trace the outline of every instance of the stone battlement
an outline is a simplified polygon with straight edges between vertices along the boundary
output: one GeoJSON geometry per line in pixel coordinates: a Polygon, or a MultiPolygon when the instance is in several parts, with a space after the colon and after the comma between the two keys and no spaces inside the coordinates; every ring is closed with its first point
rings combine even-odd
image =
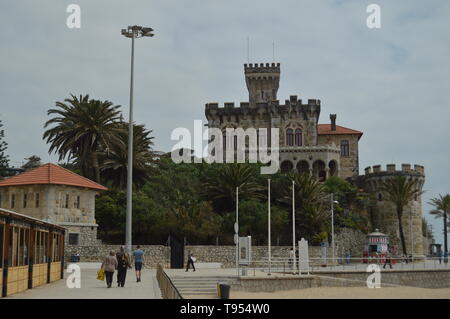
{"type": "MultiPolygon", "coordinates": [[[[280,104],[279,100],[268,102],[256,103],[257,107],[265,107],[274,106],[283,108],[284,107],[292,107],[294,106],[299,107],[316,106],[320,106],[321,102],[319,99],[307,99],[307,103],[303,104],[301,99],[297,99],[297,95],[292,95],[289,100],[285,100],[285,104],[280,104]]],[[[250,106],[250,102],[240,102],[240,106],[236,107],[234,102],[225,102],[222,107],[216,102],[205,103],[205,110],[221,110],[234,109],[245,108],[250,106]]]]}
{"type": "Polygon", "coordinates": [[[259,63],[261,64],[254,63],[256,64],[249,63],[251,64],[244,64],[244,67],[245,73],[280,73],[280,63],[259,63]]]}
{"type": "Polygon", "coordinates": [[[401,164],[401,169],[399,170],[396,169],[396,164],[387,164],[386,166],[386,170],[383,170],[382,166],[380,165],[375,165],[370,167],[370,166],[365,168],[365,175],[380,173],[403,173],[401,174],[414,173],[419,174],[424,176],[424,166],[415,164],[413,168],[411,164],[401,164]]]}

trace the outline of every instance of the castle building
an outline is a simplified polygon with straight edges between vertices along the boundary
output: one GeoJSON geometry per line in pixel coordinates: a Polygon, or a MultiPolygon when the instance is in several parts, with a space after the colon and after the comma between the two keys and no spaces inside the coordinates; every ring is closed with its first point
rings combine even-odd
{"type": "Polygon", "coordinates": [[[75,245],[88,246],[97,244],[97,224],[95,218],[95,197],[98,192],[107,190],[107,188],[57,165],[49,163],[36,168],[6,179],[0,182],[0,207],[31,217],[53,223],[66,228],[66,245],[75,245]]]}
{"type": "Polygon", "coordinates": [[[304,102],[294,94],[282,105],[277,98],[280,76],[280,63],[264,64],[244,64],[245,80],[249,94],[249,101],[240,103],[240,107],[235,107],[234,103],[225,103],[223,107],[219,107],[218,103],[207,103],[205,107],[205,114],[210,128],[218,128],[224,131],[228,128],[266,128],[270,138],[270,129],[279,128],[280,163],[281,171],[286,172],[292,171],[302,173],[309,173],[323,181],[330,176],[339,176],[345,178],[358,175],[359,164],[358,157],[358,143],[363,133],[356,130],[336,125],[336,114],[330,114],[330,124],[318,124],[321,108],[321,102],[317,99],[309,99],[304,102]]]}
{"type": "MultiPolygon", "coordinates": [[[[401,170],[396,170],[394,163],[387,165],[387,170],[383,171],[379,165],[366,169],[364,175],[359,176],[359,141],[363,134],[361,131],[337,125],[336,120],[336,114],[330,114],[330,122],[326,124],[319,124],[319,119],[321,108],[321,101],[317,99],[308,99],[303,101],[293,94],[283,104],[277,99],[280,77],[280,63],[265,64],[244,64],[245,80],[249,95],[249,102],[241,102],[239,108],[232,103],[225,103],[221,108],[217,102],[205,104],[205,115],[208,121],[208,127],[221,129],[224,133],[227,128],[256,128],[267,128],[269,140],[271,135],[270,130],[274,128],[279,128],[279,140],[280,168],[282,172],[293,172],[309,174],[324,182],[329,176],[338,176],[348,180],[378,199],[376,204],[370,212],[373,217],[371,224],[373,230],[377,228],[390,235],[392,242],[398,243],[398,224],[395,207],[390,203],[384,200],[380,189],[382,181],[397,175],[403,175],[418,180],[421,189],[424,182],[424,167],[416,164],[412,170],[410,164],[403,164],[401,170]]],[[[423,256],[422,237],[422,207],[421,196],[418,196],[405,210],[403,225],[408,251],[412,245],[415,256],[423,256]]]]}

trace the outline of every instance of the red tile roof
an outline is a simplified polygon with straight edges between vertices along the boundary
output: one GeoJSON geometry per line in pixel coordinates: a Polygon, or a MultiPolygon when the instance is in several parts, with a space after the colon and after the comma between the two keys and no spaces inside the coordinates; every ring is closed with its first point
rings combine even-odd
{"type": "Polygon", "coordinates": [[[318,127],[318,134],[321,135],[341,135],[345,134],[352,135],[359,135],[360,138],[363,134],[363,132],[344,127],[337,125],[336,126],[336,130],[334,131],[331,130],[331,124],[318,124],[317,129],[318,127]]]}
{"type": "Polygon", "coordinates": [[[107,190],[107,188],[99,184],[79,175],[57,165],[50,163],[46,164],[31,170],[6,179],[0,182],[0,187],[21,185],[44,184],[64,185],[87,188],[102,190],[107,190]]]}

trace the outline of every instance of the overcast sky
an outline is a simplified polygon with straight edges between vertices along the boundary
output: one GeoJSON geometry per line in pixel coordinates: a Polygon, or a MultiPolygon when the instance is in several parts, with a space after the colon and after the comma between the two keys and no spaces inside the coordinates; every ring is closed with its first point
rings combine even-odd
{"type": "Polygon", "coordinates": [[[429,206],[425,202],[439,194],[450,193],[449,147],[450,129],[450,0],[405,0],[389,1],[338,0],[240,1],[196,0],[123,1],[103,0],[9,0],[0,2],[0,117],[3,122],[12,163],[19,166],[24,159],[36,153],[45,162],[56,162],[58,157],[48,154],[48,147],[42,139],[47,110],[71,94],[89,94],[93,98],[110,100],[122,106],[126,116],[129,100],[130,40],[120,36],[120,30],[134,23],[155,28],[155,37],[136,40],[135,59],[135,119],[154,131],[156,149],[167,151],[176,143],[170,140],[170,132],[177,127],[193,128],[194,119],[204,119],[204,105],[208,102],[239,102],[248,100],[242,65],[247,62],[247,38],[250,37],[250,63],[273,62],[272,42],[275,42],[275,62],[281,62],[281,79],[278,97],[281,102],[295,94],[303,99],[316,98],[322,101],[321,123],[329,123],[329,113],[337,113],[337,124],[365,132],[360,141],[360,174],[369,165],[393,163],[424,164],[426,173],[424,213],[433,224],[438,241],[442,241],[442,221],[428,216],[429,206]],[[371,2],[381,6],[381,29],[368,29],[366,8],[371,2]],[[73,3],[81,6],[81,29],[68,29],[66,7],[73,3]]]}

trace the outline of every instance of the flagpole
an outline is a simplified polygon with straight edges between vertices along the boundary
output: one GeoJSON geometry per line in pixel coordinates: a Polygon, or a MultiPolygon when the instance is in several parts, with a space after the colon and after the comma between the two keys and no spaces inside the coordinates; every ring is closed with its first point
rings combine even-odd
{"type": "Polygon", "coordinates": [[[268,275],[272,274],[271,273],[271,207],[270,188],[270,179],[268,179],[268,251],[269,271],[268,275]]]}
{"type": "Polygon", "coordinates": [[[238,201],[239,203],[238,194],[238,187],[236,187],[236,220],[235,227],[236,253],[236,264],[237,274],[239,278],[239,237],[238,232],[239,228],[238,224],[239,220],[238,213],[239,206],[238,201]]]}
{"type": "Polygon", "coordinates": [[[293,263],[293,269],[294,275],[296,272],[296,247],[295,224],[295,182],[293,179],[292,184],[292,213],[293,233],[293,256],[294,254],[293,263]]]}

